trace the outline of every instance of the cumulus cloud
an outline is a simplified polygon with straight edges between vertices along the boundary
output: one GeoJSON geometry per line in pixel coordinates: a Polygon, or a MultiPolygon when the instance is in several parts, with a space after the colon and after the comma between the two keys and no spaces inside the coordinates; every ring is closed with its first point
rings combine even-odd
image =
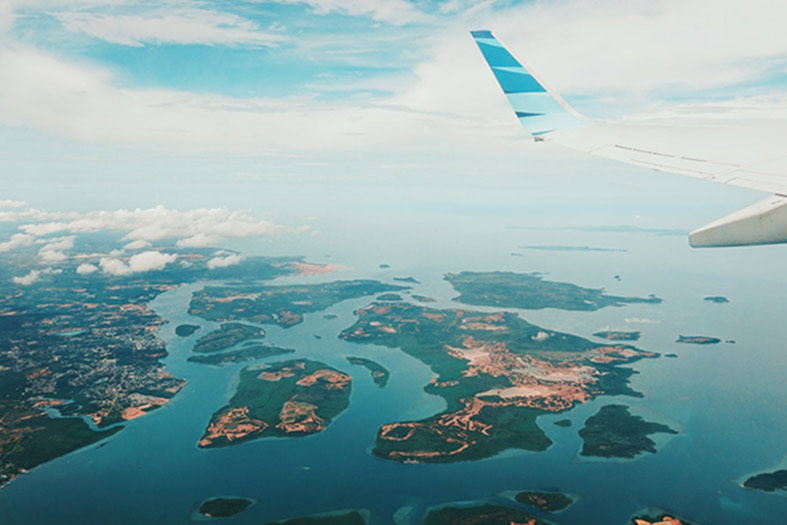
{"type": "Polygon", "coordinates": [[[123,246],[123,250],[134,251],[147,248],[151,246],[150,242],[143,240],[138,240],[127,243],[123,246]]]}
{"type": "Polygon", "coordinates": [[[0,243],[0,253],[10,251],[20,247],[32,245],[34,241],[34,236],[24,233],[18,233],[11,236],[10,240],[0,243]]]}
{"type": "Polygon", "coordinates": [[[65,261],[67,257],[64,251],[72,249],[74,245],[74,236],[68,236],[49,240],[39,251],[39,255],[44,262],[53,263],[65,261]]]}
{"type": "Polygon", "coordinates": [[[24,276],[13,277],[12,279],[13,283],[24,286],[28,286],[40,280],[42,276],[49,275],[53,275],[58,274],[63,272],[59,269],[47,268],[40,270],[32,270],[24,276]]]}
{"type": "Polygon", "coordinates": [[[416,22],[423,22],[429,19],[426,14],[418,10],[409,2],[405,0],[272,0],[279,3],[308,5],[316,14],[326,14],[334,12],[352,16],[366,16],[378,21],[399,25],[416,22]]]}
{"type": "Polygon", "coordinates": [[[96,265],[88,263],[83,263],[78,266],[76,270],[78,274],[83,275],[88,275],[98,271],[98,267],[96,265]]]}
{"type": "Polygon", "coordinates": [[[0,208],[21,208],[27,206],[27,204],[25,201],[11,200],[4,200],[0,199],[0,208]]]}
{"type": "Polygon", "coordinates": [[[231,253],[227,254],[216,254],[216,256],[207,261],[207,265],[208,269],[212,269],[226,267],[236,265],[242,261],[243,258],[240,254],[231,253]]]}
{"type": "Polygon", "coordinates": [[[177,255],[171,254],[166,254],[155,251],[146,251],[132,256],[127,263],[119,259],[111,257],[102,257],[99,262],[99,266],[104,273],[117,276],[126,276],[131,274],[163,269],[168,264],[176,260],[177,255]]]}
{"type": "Polygon", "coordinates": [[[112,43],[140,47],[147,43],[158,44],[195,44],[218,45],[270,46],[286,40],[285,36],[279,33],[262,30],[257,23],[233,14],[203,9],[180,9],[139,14],[111,14],[77,11],[55,12],[51,13],[65,28],[73,32],[78,32],[112,43]]]}

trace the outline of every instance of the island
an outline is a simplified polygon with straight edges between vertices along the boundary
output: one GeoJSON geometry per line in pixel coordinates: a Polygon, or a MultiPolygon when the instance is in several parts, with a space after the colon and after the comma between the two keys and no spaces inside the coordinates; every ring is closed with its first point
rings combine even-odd
{"type": "Polygon", "coordinates": [[[232,347],[241,342],[247,341],[251,339],[259,339],[265,337],[265,331],[261,328],[239,323],[223,323],[220,328],[198,339],[193,348],[193,352],[198,353],[206,353],[219,352],[232,347]]]}
{"type": "Polygon", "coordinates": [[[641,333],[638,331],[600,331],[593,334],[593,336],[604,339],[612,341],[636,341],[640,339],[641,333]]]}
{"type": "Polygon", "coordinates": [[[347,357],[348,362],[354,365],[359,365],[365,367],[371,372],[374,382],[381,388],[386,386],[390,377],[390,372],[384,367],[378,363],[369,359],[358,357],[347,357]]]}
{"type": "Polygon", "coordinates": [[[553,423],[555,426],[562,427],[571,427],[573,422],[569,419],[559,419],[561,420],[557,420],[553,423]]]}
{"type": "Polygon", "coordinates": [[[243,320],[258,324],[274,324],[286,328],[302,323],[304,314],[320,311],[347,299],[375,295],[382,292],[393,292],[409,289],[405,286],[392,285],[372,280],[355,280],[353,281],[338,281],[316,284],[281,286],[259,285],[224,286],[209,286],[194,294],[189,307],[189,313],[208,320],[221,322],[243,320]]]}
{"type": "Polygon", "coordinates": [[[382,301],[401,301],[402,297],[398,294],[392,293],[385,293],[377,297],[377,300],[382,301]]]}
{"type": "Polygon", "coordinates": [[[420,284],[420,281],[411,276],[407,276],[409,277],[393,277],[393,280],[399,282],[403,282],[413,284],[420,284]]]}
{"type": "Polygon", "coordinates": [[[365,525],[368,521],[363,512],[359,511],[349,511],[345,512],[306,516],[275,522],[270,522],[266,525],[365,525]]]}
{"type": "Polygon", "coordinates": [[[633,371],[618,365],[657,355],[625,345],[596,344],[580,337],[538,327],[509,312],[484,312],[465,310],[439,310],[409,303],[375,303],[356,310],[357,321],[339,335],[343,340],[398,348],[430,366],[436,377],[424,388],[425,392],[443,397],[448,405],[444,411],[422,420],[397,422],[384,425],[379,429],[373,453],[387,459],[405,462],[448,462],[486,458],[510,448],[540,451],[549,447],[551,442],[535,421],[539,415],[567,410],[600,394],[618,394],[639,395],[628,387],[628,379],[633,371]]]}
{"type": "Polygon", "coordinates": [[[642,417],[630,414],[628,407],[621,405],[606,405],[586,421],[584,427],[578,432],[583,441],[583,445],[580,455],[610,458],[633,458],[645,452],[656,453],[655,442],[648,436],[655,433],[677,434],[677,432],[666,425],[645,421],[642,417]]]}
{"type": "Polygon", "coordinates": [[[730,302],[728,298],[723,296],[709,296],[704,298],[704,300],[710,302],[720,304],[728,303],[730,302]]]}
{"type": "Polygon", "coordinates": [[[484,503],[471,506],[446,506],[441,508],[429,510],[423,521],[423,525],[449,525],[468,524],[501,525],[519,524],[524,525],[548,525],[546,522],[519,509],[498,504],[484,503]]]}
{"type": "Polygon", "coordinates": [[[253,500],[244,498],[226,497],[217,497],[206,500],[199,506],[199,513],[210,518],[226,518],[238,514],[253,505],[253,500]]]}
{"type": "Polygon", "coordinates": [[[422,303],[431,303],[436,302],[436,300],[430,297],[416,294],[413,294],[412,297],[415,300],[422,303]]]}
{"type": "Polygon", "coordinates": [[[188,324],[181,324],[176,327],[175,332],[177,336],[182,337],[188,337],[196,332],[202,328],[198,325],[188,324]]]}
{"type": "Polygon", "coordinates": [[[515,495],[515,500],[520,503],[531,506],[545,512],[552,513],[558,512],[564,510],[574,503],[573,499],[567,495],[559,492],[523,491],[515,495]]]}
{"type": "Polygon", "coordinates": [[[661,512],[655,513],[650,512],[640,513],[631,518],[630,524],[633,525],[695,525],[694,524],[682,518],[679,518],[671,513],[665,513],[661,512]]]}
{"type": "Polygon", "coordinates": [[[253,439],[268,437],[298,437],[310,435],[324,430],[334,418],[348,407],[351,388],[351,377],[321,362],[305,359],[299,359],[242,370],[236,392],[227,405],[214,413],[204,435],[197,444],[201,449],[233,445],[253,439]]]}
{"type": "Polygon", "coordinates": [[[747,479],[742,485],[743,487],[753,489],[769,492],[780,490],[782,491],[787,490],[787,470],[783,469],[774,471],[774,472],[758,474],[747,479]]]}
{"type": "Polygon", "coordinates": [[[519,273],[499,271],[489,272],[467,272],[447,273],[444,278],[461,294],[453,300],[466,304],[483,306],[534,309],[554,308],[577,311],[592,311],[611,306],[621,306],[632,303],[644,303],[657,304],[663,301],[655,296],[644,297],[624,297],[605,294],[604,290],[586,288],[570,283],[547,281],[538,273],[519,273]]]}
{"type": "Polygon", "coordinates": [[[675,342],[678,343],[688,344],[703,345],[712,345],[717,344],[721,342],[720,338],[705,336],[689,336],[679,335],[675,342]]]}
{"type": "Polygon", "coordinates": [[[202,355],[195,355],[188,358],[187,361],[216,366],[222,366],[266,358],[278,355],[286,354],[295,352],[295,350],[254,343],[250,345],[245,345],[240,349],[232,351],[202,355]]]}

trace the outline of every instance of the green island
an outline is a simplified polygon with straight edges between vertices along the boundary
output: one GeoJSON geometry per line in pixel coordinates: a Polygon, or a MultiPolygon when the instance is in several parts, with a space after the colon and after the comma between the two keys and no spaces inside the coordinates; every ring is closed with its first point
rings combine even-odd
{"type": "Polygon", "coordinates": [[[209,320],[222,322],[236,320],[245,320],[260,324],[274,324],[287,328],[303,322],[303,314],[316,312],[348,299],[374,295],[379,293],[406,290],[405,286],[392,285],[372,280],[355,280],[351,281],[338,281],[316,284],[283,286],[255,285],[207,287],[193,295],[189,308],[189,313],[209,320]]]}
{"type": "Polygon", "coordinates": [[[390,377],[390,372],[384,367],[378,363],[372,360],[360,357],[353,357],[351,356],[346,358],[351,364],[365,367],[371,372],[374,382],[381,388],[386,386],[390,377]]]}
{"type": "Polygon", "coordinates": [[[769,492],[780,490],[787,490],[787,470],[782,469],[772,472],[758,474],[747,479],[742,485],[743,487],[753,489],[769,492]]]}
{"type": "Polygon", "coordinates": [[[175,332],[177,336],[182,337],[188,337],[196,332],[202,328],[198,325],[188,324],[181,324],[176,327],[175,332]]]}
{"type": "Polygon", "coordinates": [[[593,311],[610,306],[621,306],[631,303],[662,303],[661,299],[654,296],[644,297],[624,297],[605,294],[604,290],[586,288],[570,283],[547,281],[539,273],[520,273],[495,271],[493,272],[475,272],[447,273],[444,278],[461,294],[453,300],[466,304],[484,306],[535,309],[553,308],[580,311],[593,311]]]}
{"type": "Polygon", "coordinates": [[[728,298],[723,296],[709,296],[704,298],[704,301],[706,301],[719,304],[729,303],[730,302],[728,298]]]}
{"type": "Polygon", "coordinates": [[[583,447],[579,455],[612,458],[633,458],[645,452],[656,453],[655,442],[648,436],[655,433],[677,434],[677,432],[666,425],[645,421],[642,417],[630,414],[628,407],[621,405],[606,405],[586,421],[584,427],[578,432],[583,441],[583,447]]]}
{"type": "Polygon", "coordinates": [[[562,420],[558,420],[553,423],[555,426],[562,427],[571,427],[573,422],[569,419],[560,419],[562,420]]]}
{"type": "Polygon", "coordinates": [[[411,276],[407,276],[409,277],[393,277],[393,280],[399,282],[403,282],[413,284],[420,284],[420,281],[411,276]]]}
{"type": "Polygon", "coordinates": [[[206,355],[195,355],[188,358],[187,361],[216,366],[221,366],[243,362],[262,359],[273,356],[292,353],[296,350],[254,343],[249,345],[245,345],[241,348],[233,351],[213,353],[206,355]]]}
{"type": "Polygon", "coordinates": [[[423,389],[428,393],[443,397],[448,405],[444,411],[419,421],[396,422],[384,425],[379,429],[373,454],[387,459],[405,462],[449,462],[486,458],[510,448],[542,451],[552,443],[536,423],[538,415],[561,412],[601,394],[640,395],[628,387],[628,379],[633,371],[618,365],[657,355],[624,345],[597,344],[577,336],[549,330],[532,324],[509,312],[492,313],[466,310],[439,310],[409,303],[375,303],[356,310],[357,321],[339,335],[350,342],[375,344],[399,349],[428,365],[437,376],[423,389]]]}
{"type": "Polygon", "coordinates": [[[106,238],[86,238],[79,236],[67,259],[54,264],[54,271],[23,287],[11,279],[40,269],[39,245],[23,246],[10,252],[0,252],[0,429],[0,488],[26,470],[107,438],[124,428],[120,423],[141,417],[167,404],[185,386],[185,381],[168,373],[162,361],[168,354],[164,341],[157,336],[165,321],[148,306],[159,295],[184,284],[216,279],[261,280],[304,273],[303,258],[246,257],[236,266],[212,269],[208,263],[215,255],[215,248],[154,247],[178,259],[160,270],[124,275],[113,275],[99,271],[81,275],[76,269],[83,264],[98,265],[102,257],[121,246],[120,242],[106,238]]]}
{"type": "Polygon", "coordinates": [[[223,323],[219,329],[209,333],[197,340],[192,351],[198,353],[208,353],[219,352],[232,347],[241,342],[253,339],[259,339],[265,337],[265,332],[263,329],[239,323],[223,323]]]}
{"type": "Polygon", "coordinates": [[[695,525],[692,523],[683,518],[677,517],[675,514],[658,511],[643,511],[634,515],[629,522],[630,525],[695,525]]]}
{"type": "Polygon", "coordinates": [[[689,336],[679,335],[675,342],[678,343],[688,344],[703,345],[710,345],[717,344],[721,342],[720,338],[705,336],[689,336]]]}
{"type": "Polygon", "coordinates": [[[321,515],[304,516],[275,522],[270,522],[266,525],[364,525],[368,522],[361,511],[350,511],[349,512],[325,514],[321,515]]]}
{"type": "Polygon", "coordinates": [[[260,367],[242,369],[236,392],[227,405],[214,413],[204,435],[197,444],[201,448],[223,447],[262,437],[299,437],[313,434],[324,430],[334,418],[348,407],[351,388],[351,377],[321,362],[304,359],[298,359],[260,367]]]}
{"type": "Polygon", "coordinates": [[[638,331],[600,331],[593,334],[593,336],[604,339],[612,341],[636,341],[640,339],[641,333],[638,331]]]}
{"type": "Polygon", "coordinates": [[[572,498],[565,494],[557,492],[527,491],[516,493],[515,500],[520,503],[531,506],[540,510],[551,513],[562,511],[574,503],[572,498]]]}
{"type": "Polygon", "coordinates": [[[415,300],[422,303],[429,303],[436,302],[436,300],[430,297],[416,294],[413,294],[412,297],[415,300]]]}
{"type": "Polygon", "coordinates": [[[474,525],[478,524],[489,525],[509,525],[513,524],[536,525],[547,525],[547,522],[531,515],[524,511],[519,509],[498,504],[485,503],[472,506],[450,506],[429,510],[423,521],[423,525],[457,525],[461,524],[474,525]]]}
{"type": "Polygon", "coordinates": [[[249,508],[254,502],[251,499],[231,497],[217,497],[206,500],[199,506],[199,513],[210,518],[226,518],[237,514],[249,508]]]}
{"type": "Polygon", "coordinates": [[[402,297],[398,294],[392,293],[385,293],[377,297],[377,300],[382,301],[401,301],[402,297]]]}

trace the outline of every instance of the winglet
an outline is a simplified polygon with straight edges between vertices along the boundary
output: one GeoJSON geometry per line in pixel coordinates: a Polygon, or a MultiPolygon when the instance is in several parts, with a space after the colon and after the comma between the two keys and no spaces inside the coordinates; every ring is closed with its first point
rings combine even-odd
{"type": "Polygon", "coordinates": [[[543,140],[551,133],[564,129],[589,124],[588,120],[574,110],[558,95],[550,90],[526,67],[511,54],[494,36],[490,30],[474,30],[471,34],[523,127],[537,140],[543,140]]]}

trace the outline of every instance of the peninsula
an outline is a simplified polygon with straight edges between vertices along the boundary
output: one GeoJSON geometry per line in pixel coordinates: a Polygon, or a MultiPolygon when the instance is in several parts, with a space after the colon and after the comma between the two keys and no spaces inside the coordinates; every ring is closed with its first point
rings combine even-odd
{"type": "Polygon", "coordinates": [[[578,432],[584,443],[580,455],[613,458],[633,458],[645,452],[656,453],[655,442],[648,436],[655,433],[677,434],[676,431],[665,425],[646,421],[641,417],[630,414],[628,407],[621,405],[606,405],[586,421],[585,426],[578,432]]]}

